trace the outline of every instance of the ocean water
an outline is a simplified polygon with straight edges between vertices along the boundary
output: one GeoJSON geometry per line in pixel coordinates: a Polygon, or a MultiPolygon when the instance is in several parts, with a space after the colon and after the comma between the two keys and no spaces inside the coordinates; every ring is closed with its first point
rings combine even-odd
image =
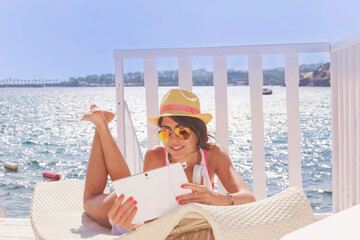
{"type": "MultiPolygon", "coordinates": [[[[0,88],[0,202],[9,217],[28,217],[32,191],[37,182],[50,181],[41,177],[44,170],[61,174],[61,180],[73,178],[84,179],[94,130],[90,122],[81,122],[81,116],[89,109],[89,105],[95,103],[105,109],[115,112],[115,88],[102,88],[0,88]],[[1,167],[7,161],[17,163],[20,167],[17,172],[7,170],[1,167]]],[[[300,105],[302,172],[304,190],[310,201],[314,212],[332,212],[331,157],[331,121],[330,88],[300,88],[300,105]]],[[[288,187],[286,100],[286,89],[282,87],[272,87],[274,95],[263,96],[264,114],[266,173],[269,197],[288,187]]],[[[237,170],[248,185],[252,188],[251,136],[250,97],[249,88],[245,86],[228,87],[228,99],[230,150],[230,156],[237,170]]],[[[125,88],[125,97],[128,103],[142,151],[145,154],[147,144],[146,135],[145,96],[144,87],[125,88]]],[[[200,97],[202,111],[214,114],[214,87],[194,87],[193,91],[200,97]]],[[[116,119],[108,125],[116,139],[116,119]]],[[[215,136],[215,121],[211,121],[208,126],[209,132],[215,136]]],[[[160,99],[169,88],[162,87],[158,89],[160,99]]]]}

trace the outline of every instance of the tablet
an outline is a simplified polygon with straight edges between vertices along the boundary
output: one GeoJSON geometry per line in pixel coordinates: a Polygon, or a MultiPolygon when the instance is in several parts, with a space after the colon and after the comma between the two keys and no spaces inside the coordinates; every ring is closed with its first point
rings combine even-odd
{"type": "Polygon", "coordinates": [[[138,210],[132,222],[133,224],[150,220],[157,218],[177,208],[179,205],[176,199],[177,196],[193,192],[189,189],[182,189],[180,185],[188,183],[188,180],[181,164],[178,163],[172,164],[146,172],[134,175],[114,181],[112,183],[118,197],[124,193],[125,199],[132,197],[138,202],[137,205],[138,210]]]}

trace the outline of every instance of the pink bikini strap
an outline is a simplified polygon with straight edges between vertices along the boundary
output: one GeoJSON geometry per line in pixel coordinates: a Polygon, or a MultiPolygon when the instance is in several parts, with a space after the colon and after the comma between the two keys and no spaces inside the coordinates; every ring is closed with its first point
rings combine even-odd
{"type": "MultiPolygon", "coordinates": [[[[208,167],[207,158],[207,154],[206,150],[203,150],[204,155],[204,159],[206,167],[208,173],[209,175],[208,167]]],[[[214,191],[214,183],[212,183],[212,188],[214,191]]]]}
{"type": "Polygon", "coordinates": [[[207,171],[208,171],[208,167],[207,158],[207,154],[206,150],[203,150],[205,163],[207,171]]]}
{"type": "Polygon", "coordinates": [[[164,165],[166,166],[167,165],[166,156],[166,151],[165,147],[163,147],[164,157],[164,165]]]}

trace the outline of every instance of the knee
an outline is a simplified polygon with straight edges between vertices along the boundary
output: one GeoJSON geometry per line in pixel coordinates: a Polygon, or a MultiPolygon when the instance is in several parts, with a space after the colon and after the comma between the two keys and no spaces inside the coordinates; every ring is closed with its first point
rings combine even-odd
{"type": "Polygon", "coordinates": [[[89,211],[89,204],[90,206],[88,199],[84,197],[83,202],[83,208],[86,213],[90,212],[89,211]]]}
{"type": "Polygon", "coordinates": [[[91,215],[94,203],[93,204],[94,200],[94,196],[91,196],[84,194],[83,199],[83,208],[85,212],[89,215],[91,215]]]}

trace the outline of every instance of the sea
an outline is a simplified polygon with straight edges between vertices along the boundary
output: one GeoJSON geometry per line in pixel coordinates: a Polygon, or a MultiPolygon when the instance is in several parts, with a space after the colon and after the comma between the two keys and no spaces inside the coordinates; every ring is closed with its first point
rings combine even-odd
{"type": "MultiPolygon", "coordinates": [[[[89,110],[91,103],[110,111],[116,112],[115,87],[81,87],[75,88],[45,87],[43,88],[0,88],[0,202],[8,217],[29,217],[29,212],[32,193],[36,183],[52,180],[43,178],[42,173],[46,171],[61,174],[61,181],[67,179],[84,179],[94,132],[94,128],[91,123],[81,121],[82,115],[89,110]],[[4,162],[12,162],[19,165],[18,171],[13,171],[3,168],[4,162]]],[[[331,117],[330,88],[324,87],[303,87],[299,89],[302,175],[304,190],[310,202],[314,212],[323,213],[332,211],[331,117]]],[[[273,95],[263,95],[266,172],[268,197],[288,188],[288,165],[286,103],[286,87],[272,86],[273,95]]],[[[228,86],[229,135],[229,153],[236,169],[251,189],[253,181],[252,172],[250,94],[248,86],[228,86]]],[[[126,100],[128,104],[143,155],[147,149],[146,127],[145,91],[143,87],[126,87],[124,91],[126,100]]],[[[211,85],[204,87],[194,87],[193,91],[200,97],[202,111],[215,115],[214,89],[211,85]]],[[[214,119],[208,125],[209,134],[216,136],[214,119]]],[[[116,140],[116,119],[108,125],[116,140]]],[[[159,91],[159,100],[170,87],[160,87],[159,91]]]]}

